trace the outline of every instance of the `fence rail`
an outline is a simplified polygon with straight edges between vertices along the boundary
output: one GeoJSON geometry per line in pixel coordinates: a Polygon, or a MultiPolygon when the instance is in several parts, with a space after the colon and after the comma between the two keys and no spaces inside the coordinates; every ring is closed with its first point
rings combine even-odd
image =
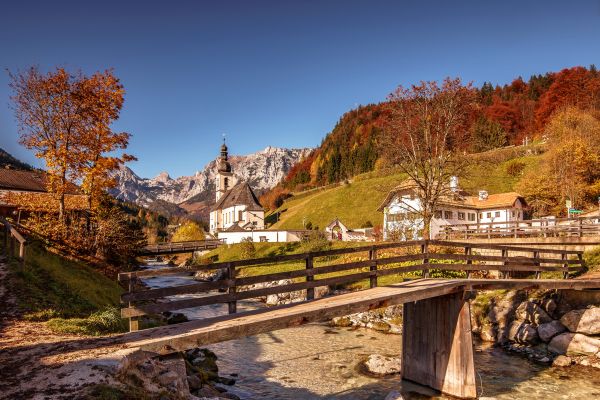
{"type": "Polygon", "coordinates": [[[501,277],[516,277],[524,273],[534,274],[537,279],[544,272],[560,272],[565,279],[572,272],[581,270],[583,266],[582,251],[549,249],[527,247],[464,243],[435,240],[423,240],[407,242],[398,242],[255,259],[222,262],[185,268],[174,267],[156,270],[144,270],[119,274],[119,280],[130,288],[121,298],[123,304],[122,317],[130,319],[130,330],[138,330],[138,317],[163,312],[222,303],[229,304],[229,314],[237,311],[237,301],[289,292],[306,290],[306,301],[315,298],[314,288],[347,284],[367,280],[370,288],[377,287],[379,277],[420,271],[425,278],[434,270],[463,271],[470,277],[476,272],[498,271],[501,277]],[[168,275],[191,275],[197,271],[223,270],[222,279],[205,282],[196,282],[179,286],[140,290],[136,283],[137,279],[168,275]],[[353,254],[364,258],[357,261],[317,265],[318,259],[353,254]],[[268,273],[275,263],[299,261],[297,268],[280,272],[268,273]],[[204,293],[203,297],[190,298],[168,301],[165,297],[177,295],[204,293]],[[244,276],[244,267],[250,267],[264,269],[264,274],[244,276]],[[285,284],[256,288],[249,287],[256,284],[285,280],[293,280],[285,284]],[[401,250],[405,254],[396,254],[401,250]]]}
{"type": "Polygon", "coordinates": [[[4,233],[3,238],[4,256],[8,258],[11,257],[16,257],[23,262],[25,258],[25,249],[27,241],[15,227],[7,220],[3,217],[0,217],[0,223],[4,229],[4,233]],[[17,248],[17,242],[18,244],[18,251],[17,248]]]}
{"type": "Polygon", "coordinates": [[[479,223],[448,225],[438,234],[437,238],[442,240],[455,239],[488,238],[499,238],[540,237],[573,237],[596,236],[600,235],[600,221],[599,217],[579,217],[577,218],[543,219],[489,223],[479,223]]]}

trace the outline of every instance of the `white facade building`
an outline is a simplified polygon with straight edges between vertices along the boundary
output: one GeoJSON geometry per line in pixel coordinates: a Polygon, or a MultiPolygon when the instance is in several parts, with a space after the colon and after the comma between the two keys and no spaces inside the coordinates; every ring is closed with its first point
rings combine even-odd
{"type": "Polygon", "coordinates": [[[307,231],[299,231],[267,230],[261,229],[263,230],[251,230],[249,231],[245,230],[233,231],[229,230],[225,231],[219,231],[217,234],[217,238],[221,240],[226,244],[235,244],[249,239],[254,242],[269,242],[273,243],[282,242],[296,242],[302,240],[307,231]]]}
{"type": "MultiPolygon", "coordinates": [[[[443,231],[445,226],[465,224],[488,224],[492,228],[501,228],[506,222],[523,220],[526,203],[522,196],[514,192],[494,194],[490,195],[485,191],[481,190],[477,196],[470,196],[458,188],[458,183],[455,178],[450,184],[448,194],[441,198],[432,218],[430,230],[430,238],[435,239],[439,233],[443,231]]],[[[421,206],[416,194],[416,186],[408,180],[390,192],[378,210],[384,212],[383,231],[384,240],[394,239],[399,240],[415,240],[420,238],[423,227],[423,221],[420,215],[421,206]]]]}
{"type": "Polygon", "coordinates": [[[221,148],[221,154],[218,165],[216,184],[216,203],[212,208],[210,212],[210,232],[214,234],[220,231],[240,231],[244,232],[254,230],[260,230],[264,229],[264,210],[255,194],[249,184],[245,182],[237,183],[231,170],[231,166],[228,160],[228,149],[224,142],[221,148]]]}

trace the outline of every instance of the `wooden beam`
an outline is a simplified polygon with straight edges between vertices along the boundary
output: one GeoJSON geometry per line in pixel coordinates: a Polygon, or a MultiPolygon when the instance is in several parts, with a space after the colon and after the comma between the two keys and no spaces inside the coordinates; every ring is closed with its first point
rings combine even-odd
{"type": "Polygon", "coordinates": [[[463,292],[454,293],[404,304],[402,343],[402,377],[458,398],[477,398],[469,303],[465,300],[463,292]]]}

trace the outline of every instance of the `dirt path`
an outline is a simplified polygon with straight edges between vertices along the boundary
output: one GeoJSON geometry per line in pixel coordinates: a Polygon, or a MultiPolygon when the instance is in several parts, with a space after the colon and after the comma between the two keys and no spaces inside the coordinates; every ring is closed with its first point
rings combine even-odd
{"type": "Polygon", "coordinates": [[[112,376],[115,363],[110,357],[118,348],[89,349],[86,345],[90,340],[79,336],[54,334],[43,323],[26,321],[19,319],[14,300],[6,283],[7,272],[5,263],[0,262],[0,399],[75,399],[84,398],[89,386],[100,383],[119,385],[112,376]]]}

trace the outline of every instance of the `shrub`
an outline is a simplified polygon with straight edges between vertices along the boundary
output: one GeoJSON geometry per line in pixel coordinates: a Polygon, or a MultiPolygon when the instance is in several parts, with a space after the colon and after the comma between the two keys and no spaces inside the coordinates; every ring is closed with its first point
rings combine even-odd
{"type": "Polygon", "coordinates": [[[330,243],[327,239],[324,233],[320,231],[311,231],[308,235],[304,237],[301,243],[301,252],[314,252],[326,250],[330,248],[330,243]]]}
{"type": "Polygon", "coordinates": [[[506,164],[506,173],[509,175],[514,177],[520,175],[523,171],[526,166],[524,162],[516,160],[513,160],[506,164]]]}
{"type": "Polygon", "coordinates": [[[205,240],[205,235],[201,227],[196,223],[191,221],[187,221],[179,227],[173,235],[172,242],[194,241],[199,240],[205,240]]]}
{"type": "Polygon", "coordinates": [[[47,326],[52,330],[59,333],[63,333],[87,335],[100,335],[123,332],[127,330],[125,320],[121,318],[120,310],[115,307],[109,307],[103,310],[93,313],[88,318],[72,318],[68,319],[62,318],[53,318],[47,322],[47,326]]]}
{"type": "Polygon", "coordinates": [[[242,239],[240,246],[240,255],[241,259],[251,259],[256,257],[256,250],[255,245],[251,237],[247,237],[242,239]]]}

